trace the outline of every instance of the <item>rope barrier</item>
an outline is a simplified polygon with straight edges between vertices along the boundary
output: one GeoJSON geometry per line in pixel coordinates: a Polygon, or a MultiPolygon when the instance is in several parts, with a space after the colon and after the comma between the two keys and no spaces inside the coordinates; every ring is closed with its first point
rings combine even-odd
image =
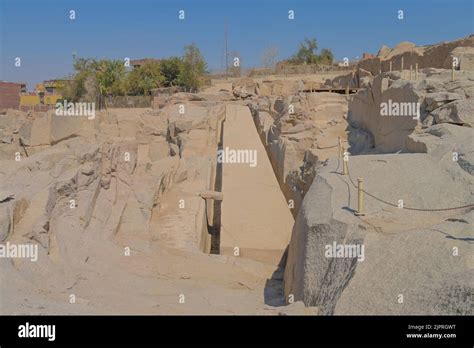
{"type": "MultiPolygon", "coordinates": [[[[426,208],[417,208],[404,206],[400,209],[404,209],[414,211],[433,212],[446,211],[457,210],[461,209],[474,208],[474,204],[470,204],[462,206],[447,208],[428,209],[426,208]]],[[[361,191],[376,200],[393,207],[399,208],[398,204],[395,204],[384,200],[370,193],[364,189],[361,190],[361,191]]],[[[347,171],[350,182],[355,189],[358,189],[358,187],[354,182],[351,176],[348,161],[346,161],[347,163],[347,171]]]]}

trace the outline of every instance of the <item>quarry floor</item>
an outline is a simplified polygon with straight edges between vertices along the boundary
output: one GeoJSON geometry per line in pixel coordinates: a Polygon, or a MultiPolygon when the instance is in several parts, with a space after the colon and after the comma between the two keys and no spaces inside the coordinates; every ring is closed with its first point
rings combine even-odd
{"type": "MultiPolygon", "coordinates": [[[[52,263],[47,271],[31,269],[19,271],[22,261],[0,259],[0,283],[0,313],[17,314],[249,314],[277,314],[282,311],[303,314],[314,314],[314,310],[305,308],[301,303],[285,307],[282,289],[282,269],[277,266],[290,239],[292,226],[294,222],[257,132],[248,108],[240,105],[228,105],[224,133],[224,146],[237,149],[253,149],[257,151],[258,165],[252,168],[247,164],[223,164],[223,191],[221,249],[221,255],[210,255],[181,248],[179,243],[175,248],[160,245],[160,241],[149,240],[138,250],[132,250],[131,256],[124,258],[122,247],[111,241],[105,241],[91,250],[87,262],[65,273],[52,263]],[[240,248],[238,258],[234,253],[234,247],[240,248]]],[[[172,200],[174,192],[170,192],[168,199],[172,200]]]]}

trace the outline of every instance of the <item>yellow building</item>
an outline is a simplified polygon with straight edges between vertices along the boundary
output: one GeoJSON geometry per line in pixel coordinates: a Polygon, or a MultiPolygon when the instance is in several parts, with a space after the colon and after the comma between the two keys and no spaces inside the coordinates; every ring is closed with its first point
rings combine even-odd
{"type": "Polygon", "coordinates": [[[54,105],[56,104],[58,100],[62,98],[62,96],[58,94],[45,94],[43,98],[43,104],[48,105],[54,105]]]}
{"type": "Polygon", "coordinates": [[[43,93],[46,91],[44,84],[40,83],[38,84],[37,84],[35,88],[35,92],[38,94],[43,93]]]}
{"type": "Polygon", "coordinates": [[[39,105],[40,103],[40,99],[39,95],[35,94],[22,94],[20,97],[20,106],[32,106],[39,105]]]}
{"type": "Polygon", "coordinates": [[[51,80],[43,81],[42,85],[44,89],[43,88],[43,92],[47,93],[52,95],[59,94],[60,90],[64,87],[68,80],[58,79],[54,79],[56,80],[51,80]]]}
{"type": "Polygon", "coordinates": [[[20,96],[20,106],[34,107],[44,105],[55,105],[62,97],[60,91],[64,86],[67,82],[67,80],[48,80],[41,83],[37,84],[35,88],[35,92],[28,93],[23,90],[20,96]]]}

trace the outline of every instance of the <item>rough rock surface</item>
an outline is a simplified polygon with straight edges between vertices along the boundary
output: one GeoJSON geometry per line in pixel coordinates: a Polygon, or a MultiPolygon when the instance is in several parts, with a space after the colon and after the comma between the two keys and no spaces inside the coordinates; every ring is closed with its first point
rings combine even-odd
{"type": "MultiPolygon", "coordinates": [[[[72,286],[89,301],[79,299],[76,313],[91,313],[87,305],[91,301],[97,305],[96,313],[120,312],[121,305],[114,300],[126,295],[117,293],[102,300],[90,293],[88,287],[111,292],[109,277],[123,280],[123,288],[130,288],[138,269],[124,259],[124,248],[129,248],[132,255],[142,259],[142,266],[151,263],[145,259],[158,257],[152,253],[166,253],[166,247],[201,255],[201,249],[208,247],[203,200],[198,193],[209,188],[209,180],[217,146],[218,119],[222,118],[225,108],[204,98],[177,94],[159,111],[140,109],[114,109],[98,113],[91,121],[84,117],[62,117],[44,113],[32,115],[9,111],[0,117],[1,132],[13,140],[0,143],[1,190],[9,189],[0,198],[0,238],[2,242],[35,244],[39,246],[38,263],[15,259],[10,268],[7,260],[2,259],[0,312],[5,313],[31,313],[18,297],[18,288],[33,303],[41,303],[44,311],[36,309],[32,312],[61,313],[68,312],[67,289],[72,286]],[[43,294],[34,291],[41,283],[43,294]],[[180,199],[185,201],[184,209],[179,209],[180,199]],[[185,108],[184,115],[179,112],[181,103],[185,108]],[[41,278],[50,280],[47,285],[41,278]],[[35,274],[30,279],[24,275],[35,274]]],[[[164,274],[168,263],[183,263],[175,256],[161,256],[150,264],[163,263],[164,274]]],[[[143,303],[135,306],[135,312],[149,313],[158,310],[143,303]]],[[[137,272],[146,273],[152,283],[160,280],[147,270],[137,272]]],[[[204,264],[208,261],[199,256],[195,262],[204,264]]],[[[230,267],[224,266],[225,272],[233,272],[230,267]]],[[[124,309],[127,301],[122,301],[124,309]]],[[[202,310],[196,306],[195,312],[202,310]]]]}
{"type": "MultiPolygon", "coordinates": [[[[293,294],[296,300],[301,300],[307,305],[319,307],[322,314],[473,314],[470,298],[474,268],[471,257],[473,249],[469,241],[472,236],[474,211],[464,210],[444,212],[416,212],[389,206],[366,196],[365,216],[358,218],[353,213],[357,208],[357,192],[351,185],[347,176],[340,176],[337,161],[331,160],[326,166],[320,169],[304,200],[296,221],[289,249],[285,273],[285,296],[293,294]],[[354,257],[330,258],[325,255],[325,246],[333,244],[364,244],[365,256],[361,263],[354,257]],[[462,250],[457,257],[453,255],[453,247],[462,250]],[[399,303],[399,295],[403,295],[403,303],[399,303]]],[[[397,203],[398,199],[403,199],[407,207],[430,208],[442,208],[473,203],[474,179],[462,170],[453,162],[446,159],[440,164],[427,154],[404,154],[400,155],[354,156],[350,157],[350,171],[353,178],[364,177],[366,191],[387,201],[397,203]],[[431,173],[426,178],[422,173],[431,173]]]]}
{"type": "Polygon", "coordinates": [[[451,314],[473,315],[470,297],[473,289],[471,279],[474,273],[471,241],[473,228],[474,158],[474,136],[472,126],[472,71],[456,71],[452,81],[450,70],[428,68],[421,70],[417,80],[409,80],[406,71],[379,74],[374,78],[369,87],[352,96],[348,106],[348,129],[350,177],[342,175],[342,161],[333,157],[327,162],[316,162],[315,176],[298,212],[289,248],[284,278],[284,290],[287,299],[290,295],[310,306],[318,306],[321,314],[451,314]],[[409,116],[382,116],[381,107],[390,100],[396,103],[420,103],[419,120],[409,116]],[[350,256],[333,258],[326,254],[326,247],[334,244],[364,246],[365,254],[362,261],[350,256]],[[354,214],[358,209],[357,178],[364,178],[365,215],[359,217],[354,214]],[[467,205],[471,207],[459,209],[437,211],[432,209],[455,208],[467,205]]]}
{"type": "MultiPolygon", "coordinates": [[[[356,94],[349,103],[348,121],[352,128],[370,133],[370,138],[373,138],[375,151],[385,152],[410,151],[409,140],[410,135],[421,131],[421,127],[428,127],[436,124],[449,123],[470,127],[474,126],[473,115],[473,101],[471,91],[474,81],[474,74],[470,72],[459,72],[457,78],[452,82],[450,78],[450,72],[446,70],[424,69],[419,79],[415,81],[402,78],[402,74],[398,72],[380,74],[374,79],[371,87],[356,94]],[[389,108],[389,103],[398,105],[401,111],[402,105],[410,107],[412,111],[419,109],[419,113],[415,112],[401,116],[383,115],[382,111],[383,103],[389,108]]],[[[354,141],[353,145],[360,146],[360,142],[354,141]]]]}
{"type": "Polygon", "coordinates": [[[337,154],[337,136],[345,145],[346,139],[346,125],[347,101],[343,95],[329,93],[307,93],[289,97],[274,96],[259,98],[258,102],[250,104],[257,129],[264,144],[278,180],[287,200],[292,201],[294,206],[291,211],[296,215],[302,200],[313,179],[315,164],[337,154]]]}

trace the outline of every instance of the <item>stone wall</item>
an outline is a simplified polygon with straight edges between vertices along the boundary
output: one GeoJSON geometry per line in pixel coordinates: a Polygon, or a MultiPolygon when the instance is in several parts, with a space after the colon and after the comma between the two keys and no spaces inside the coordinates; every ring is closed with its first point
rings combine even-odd
{"type": "Polygon", "coordinates": [[[381,50],[376,58],[365,59],[360,61],[358,67],[370,72],[374,76],[381,72],[386,72],[390,70],[390,61],[392,64],[392,71],[401,70],[401,63],[403,57],[403,69],[409,69],[411,64],[414,70],[416,63],[419,69],[428,68],[438,68],[451,69],[453,57],[459,58],[459,66],[460,70],[474,70],[474,34],[469,37],[449,42],[426,46],[416,46],[410,43],[402,43],[391,49],[381,50]]]}
{"type": "Polygon", "coordinates": [[[152,96],[112,96],[107,99],[107,107],[112,108],[146,108],[151,107],[152,101],[152,96]]]}

